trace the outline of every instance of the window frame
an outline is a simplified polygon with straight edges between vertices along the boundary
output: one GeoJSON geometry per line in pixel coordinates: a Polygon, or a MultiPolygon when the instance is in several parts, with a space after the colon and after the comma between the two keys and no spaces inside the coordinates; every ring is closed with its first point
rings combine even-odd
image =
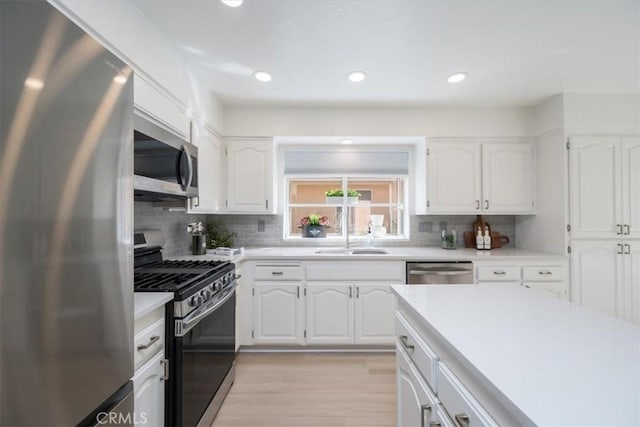
{"type": "MultiPolygon", "coordinates": [[[[290,203],[290,182],[296,180],[319,181],[340,181],[345,195],[351,181],[401,180],[403,182],[402,189],[402,197],[403,203],[370,203],[369,207],[381,207],[397,209],[402,213],[403,230],[401,235],[388,235],[384,237],[376,237],[374,241],[385,242],[410,242],[410,174],[290,174],[282,174],[284,188],[282,200],[283,224],[283,232],[282,237],[284,241],[312,241],[317,243],[318,240],[335,242],[346,241],[345,230],[348,234],[348,227],[340,227],[341,231],[340,235],[331,235],[321,239],[311,239],[290,233],[289,227],[292,222],[290,207],[310,207],[323,206],[318,203],[290,203]]],[[[357,242],[366,240],[367,235],[349,234],[349,240],[357,242]]],[[[342,205],[343,211],[349,208],[346,196],[342,205]]]]}

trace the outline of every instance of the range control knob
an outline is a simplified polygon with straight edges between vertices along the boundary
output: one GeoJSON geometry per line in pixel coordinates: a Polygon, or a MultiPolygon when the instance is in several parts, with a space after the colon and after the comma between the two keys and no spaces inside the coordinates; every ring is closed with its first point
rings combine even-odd
{"type": "Polygon", "coordinates": [[[207,301],[211,296],[211,292],[209,289],[205,289],[200,292],[200,295],[204,301],[207,301]]]}
{"type": "Polygon", "coordinates": [[[199,295],[193,295],[189,300],[189,304],[194,307],[196,307],[202,304],[203,300],[201,296],[199,295]]]}

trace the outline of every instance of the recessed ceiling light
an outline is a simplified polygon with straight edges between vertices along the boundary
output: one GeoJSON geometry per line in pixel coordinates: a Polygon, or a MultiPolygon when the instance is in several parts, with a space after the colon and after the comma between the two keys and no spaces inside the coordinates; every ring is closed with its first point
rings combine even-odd
{"type": "Polygon", "coordinates": [[[345,139],[341,141],[342,144],[347,145],[353,144],[353,140],[349,139],[345,139]]]}
{"type": "Polygon", "coordinates": [[[366,73],[362,71],[353,71],[348,75],[348,79],[352,82],[360,82],[364,80],[366,76],[366,73]]]}
{"type": "Polygon", "coordinates": [[[451,83],[457,83],[462,81],[467,77],[467,73],[461,72],[459,73],[455,73],[449,76],[448,78],[448,82],[451,83]]]}
{"type": "Polygon", "coordinates": [[[265,71],[261,70],[256,70],[253,74],[255,78],[259,81],[264,82],[268,82],[272,80],[272,78],[271,74],[265,71]]]}
{"type": "Polygon", "coordinates": [[[243,4],[243,0],[221,0],[222,3],[230,7],[238,7],[243,4]]]}

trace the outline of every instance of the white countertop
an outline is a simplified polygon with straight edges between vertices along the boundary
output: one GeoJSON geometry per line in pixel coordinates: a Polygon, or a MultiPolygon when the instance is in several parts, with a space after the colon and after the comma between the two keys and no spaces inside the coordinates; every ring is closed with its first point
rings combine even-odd
{"type": "Polygon", "coordinates": [[[531,289],[506,285],[477,285],[433,286],[392,286],[401,304],[407,305],[422,319],[431,326],[475,369],[480,381],[495,386],[516,407],[534,423],[542,426],[555,425],[640,425],[640,327],[584,308],[531,289]]]}
{"type": "Polygon", "coordinates": [[[174,294],[170,292],[134,292],[134,319],[137,320],[161,306],[174,299],[174,294]]]}
{"type": "Polygon", "coordinates": [[[474,249],[461,248],[453,250],[447,250],[436,247],[380,247],[388,252],[387,254],[372,254],[350,255],[330,253],[316,253],[317,247],[273,247],[265,248],[245,249],[244,259],[266,259],[281,258],[313,260],[347,260],[351,259],[358,260],[366,259],[385,260],[410,260],[447,261],[452,260],[473,261],[529,260],[534,257],[543,260],[565,260],[566,256],[535,252],[512,248],[494,249],[490,251],[478,251],[474,249]]]}

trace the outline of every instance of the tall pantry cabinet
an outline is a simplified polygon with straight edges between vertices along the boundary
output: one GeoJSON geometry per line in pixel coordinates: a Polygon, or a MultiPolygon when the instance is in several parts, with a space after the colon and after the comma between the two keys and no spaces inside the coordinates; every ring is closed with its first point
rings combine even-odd
{"type": "Polygon", "coordinates": [[[568,229],[570,237],[572,284],[572,300],[586,306],[623,319],[640,323],[640,136],[576,136],[569,139],[569,165],[570,223],[568,229]]]}

